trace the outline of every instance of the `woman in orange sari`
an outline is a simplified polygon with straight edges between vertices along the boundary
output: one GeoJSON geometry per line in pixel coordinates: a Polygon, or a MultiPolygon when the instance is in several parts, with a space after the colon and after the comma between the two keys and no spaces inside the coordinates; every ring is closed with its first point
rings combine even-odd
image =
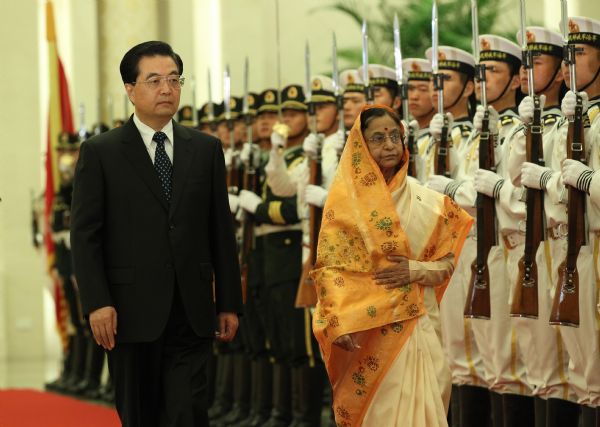
{"type": "Polygon", "coordinates": [[[408,151],[404,145],[403,127],[396,113],[387,107],[378,105],[365,107],[352,128],[326,203],[319,238],[317,264],[311,274],[316,286],[319,300],[313,317],[313,330],[319,342],[333,390],[333,404],[337,426],[375,426],[445,426],[451,383],[450,373],[436,332],[439,328],[438,306],[473,219],[450,199],[407,179],[408,151]]]}

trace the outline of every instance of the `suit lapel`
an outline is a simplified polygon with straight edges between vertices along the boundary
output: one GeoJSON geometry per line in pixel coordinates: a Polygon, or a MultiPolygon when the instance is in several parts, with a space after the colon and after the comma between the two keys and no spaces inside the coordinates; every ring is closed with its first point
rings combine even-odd
{"type": "Polygon", "coordinates": [[[193,150],[191,142],[191,136],[188,130],[184,127],[173,121],[174,143],[174,153],[172,189],[172,196],[170,210],[170,214],[174,213],[178,203],[180,201],[192,160],[193,154],[193,150]]]}
{"type": "Polygon", "coordinates": [[[145,145],[139,132],[131,117],[128,122],[123,127],[123,137],[122,141],[125,155],[132,165],[134,169],[157,199],[166,211],[168,209],[168,205],[158,177],[151,160],[145,145]]]}

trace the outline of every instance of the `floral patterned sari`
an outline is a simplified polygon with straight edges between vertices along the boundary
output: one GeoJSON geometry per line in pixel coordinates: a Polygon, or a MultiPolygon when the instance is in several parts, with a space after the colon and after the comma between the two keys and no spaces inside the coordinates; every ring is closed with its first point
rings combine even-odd
{"type": "MultiPolygon", "coordinates": [[[[313,319],[313,329],[321,349],[333,390],[335,415],[338,426],[360,426],[380,384],[412,333],[419,317],[426,313],[423,287],[416,283],[392,290],[376,285],[371,276],[373,271],[393,265],[387,259],[387,255],[399,255],[419,261],[435,261],[451,253],[458,259],[462,245],[473,222],[472,218],[450,199],[411,183],[411,187],[420,188],[411,201],[411,216],[420,218],[411,224],[424,224],[404,231],[391,194],[405,186],[409,155],[406,149],[403,156],[403,165],[391,181],[386,183],[381,171],[371,156],[361,131],[359,116],[351,130],[324,208],[323,221],[319,237],[317,263],[311,274],[317,287],[318,302],[313,319]],[[350,353],[332,344],[339,337],[352,332],[361,348],[350,353]],[[422,248],[419,253],[412,253],[411,246],[422,248]]],[[[439,304],[447,284],[447,280],[434,289],[439,304]]]]}

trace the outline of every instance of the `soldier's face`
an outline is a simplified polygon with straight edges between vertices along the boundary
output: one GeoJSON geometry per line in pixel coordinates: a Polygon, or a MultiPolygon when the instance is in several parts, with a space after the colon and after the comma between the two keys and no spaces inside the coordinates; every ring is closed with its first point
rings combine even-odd
{"type": "MultiPolygon", "coordinates": [[[[464,76],[460,72],[449,70],[445,70],[441,73],[447,76],[444,80],[443,92],[444,100],[444,107],[445,109],[454,104],[461,98],[468,98],[473,93],[474,87],[473,81],[467,81],[465,86],[464,76]]],[[[430,90],[432,102],[437,111],[438,92],[433,88],[433,83],[431,80],[430,85],[430,90]]]]}
{"type": "MultiPolygon", "coordinates": [[[[534,56],[533,63],[534,87],[536,94],[540,94],[545,87],[547,91],[559,87],[563,80],[563,76],[561,72],[557,73],[557,69],[560,65],[560,59],[550,55],[543,54],[534,56]]],[[[521,91],[526,94],[528,93],[528,74],[526,69],[522,65],[520,71],[521,87],[521,91]]]]}
{"type": "Polygon", "coordinates": [[[425,116],[431,113],[433,108],[429,87],[429,83],[425,81],[420,81],[416,80],[409,83],[408,96],[410,114],[417,118],[425,116]]]}
{"type": "Polygon", "coordinates": [[[286,109],[282,111],[283,118],[283,122],[290,128],[289,137],[292,138],[296,137],[300,135],[306,131],[308,122],[307,121],[307,113],[303,111],[294,110],[286,109]]]}
{"type": "Polygon", "coordinates": [[[234,122],[234,139],[236,143],[236,144],[245,142],[246,138],[246,127],[245,123],[243,119],[239,119],[234,122]]]}
{"type": "MultiPolygon", "coordinates": [[[[500,96],[508,94],[514,96],[513,91],[520,87],[520,79],[518,75],[511,76],[511,72],[510,67],[507,63],[499,61],[485,61],[486,71],[486,84],[487,100],[498,100],[500,96]]],[[[481,100],[481,84],[477,81],[475,84],[475,91],[477,100],[481,100]]]]}
{"type": "Polygon", "coordinates": [[[273,126],[277,122],[278,118],[277,113],[273,112],[263,112],[258,115],[256,120],[257,124],[257,134],[259,139],[264,140],[269,140],[271,135],[273,126]]]}
{"type": "Polygon", "coordinates": [[[172,87],[163,77],[158,88],[153,88],[143,82],[156,77],[174,76],[179,75],[178,67],[170,56],[153,56],[151,57],[142,57],[138,64],[139,73],[135,84],[124,84],[130,100],[135,106],[136,113],[141,119],[152,120],[163,119],[168,120],[176,114],[179,107],[181,87],[172,87]]]}
{"type": "Polygon", "coordinates": [[[222,121],[218,123],[217,128],[217,136],[221,141],[224,147],[224,148],[228,148],[230,144],[230,134],[226,121],[222,121]]]}
{"type": "Polygon", "coordinates": [[[354,124],[355,121],[364,105],[366,105],[366,98],[363,93],[355,92],[344,93],[343,98],[344,122],[346,128],[351,128],[354,124]]]}
{"type": "Polygon", "coordinates": [[[322,103],[316,104],[316,116],[317,132],[322,133],[326,133],[332,129],[333,127],[337,125],[337,106],[333,103],[330,102],[326,103],[322,103]]]}
{"type": "Polygon", "coordinates": [[[374,89],[374,104],[382,104],[397,110],[400,105],[400,101],[399,97],[393,97],[389,89],[385,87],[377,86],[374,89]]]}
{"type": "MultiPolygon", "coordinates": [[[[596,74],[600,65],[600,50],[591,46],[582,44],[576,44],[576,81],[576,85],[579,90],[589,84],[596,76],[596,74]]],[[[570,74],[569,67],[562,61],[562,73],[566,85],[570,90],[570,74]]],[[[600,84],[598,77],[595,82],[590,87],[586,88],[587,94],[593,96],[597,95],[600,88],[600,84]]]]}

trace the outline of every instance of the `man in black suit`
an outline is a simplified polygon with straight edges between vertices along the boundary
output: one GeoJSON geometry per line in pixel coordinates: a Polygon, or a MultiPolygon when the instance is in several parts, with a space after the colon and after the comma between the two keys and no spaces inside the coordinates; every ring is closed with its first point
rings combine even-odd
{"type": "Polygon", "coordinates": [[[73,199],[71,238],[76,278],[80,288],[82,305],[97,343],[108,350],[109,365],[115,384],[117,410],[125,427],[177,426],[192,427],[208,425],[206,410],[206,364],[213,337],[228,342],[235,336],[242,304],[239,266],[225,180],[224,156],[218,139],[175,123],[172,118],[177,111],[181,94],[183,62],[167,43],[151,41],[135,46],[121,60],[120,71],[129,98],[135,107],[135,113],[124,126],[90,139],[83,144],[76,170],[73,199]]]}

